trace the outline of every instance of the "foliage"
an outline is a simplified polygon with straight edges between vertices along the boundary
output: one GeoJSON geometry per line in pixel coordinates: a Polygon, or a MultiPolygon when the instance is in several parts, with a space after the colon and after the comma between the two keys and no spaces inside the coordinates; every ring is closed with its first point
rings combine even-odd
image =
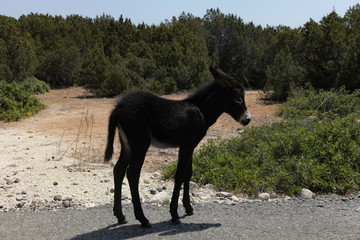
{"type": "Polygon", "coordinates": [[[185,13],[157,25],[133,24],[130,20],[120,16],[117,20],[107,14],[93,18],[85,18],[78,15],[71,15],[66,17],[37,14],[24,15],[17,19],[0,15],[0,80],[19,82],[30,76],[34,76],[53,86],[83,85],[90,91],[100,96],[114,96],[125,90],[135,88],[146,89],[160,94],[190,89],[210,79],[208,66],[215,62],[226,72],[232,75],[246,87],[267,89],[269,93],[273,93],[276,99],[286,99],[292,86],[299,87],[310,85],[316,89],[330,89],[345,86],[346,90],[354,91],[360,87],[359,61],[360,25],[358,20],[360,15],[360,4],[356,4],[347,11],[344,16],[339,16],[334,10],[317,22],[310,20],[301,27],[294,29],[285,26],[267,27],[256,26],[252,22],[246,23],[239,17],[233,14],[224,14],[218,9],[209,9],[202,18],[185,13]]]}
{"type": "Polygon", "coordinates": [[[21,83],[11,82],[13,83],[8,83],[4,81],[0,81],[0,121],[16,121],[22,118],[34,115],[35,114],[46,107],[46,106],[39,101],[33,94],[42,93],[49,90],[49,86],[43,82],[38,80],[35,78],[29,78],[21,83]]]}
{"type": "MultiPolygon", "coordinates": [[[[288,194],[298,194],[303,187],[308,188],[316,192],[344,194],[358,190],[360,186],[360,125],[351,116],[346,118],[324,119],[320,122],[316,120],[300,122],[292,121],[282,122],[256,127],[247,128],[239,137],[220,141],[219,142],[209,141],[194,155],[193,164],[193,180],[202,184],[212,183],[224,190],[252,194],[264,191],[269,192],[273,191],[288,194]]],[[[171,166],[164,170],[168,178],[175,175],[175,167],[171,166]]]]}
{"type": "Polygon", "coordinates": [[[49,91],[50,90],[50,86],[43,81],[41,81],[38,79],[34,77],[28,77],[23,81],[18,84],[22,86],[23,86],[24,89],[31,94],[44,94],[44,93],[49,91]]]}
{"type": "Polygon", "coordinates": [[[337,90],[327,91],[321,90],[318,94],[314,89],[306,90],[302,90],[294,91],[292,97],[288,98],[288,101],[286,102],[278,109],[277,114],[282,117],[286,119],[301,119],[310,117],[327,118],[334,119],[338,117],[342,118],[349,115],[353,115],[360,118],[360,88],[352,93],[349,93],[344,87],[337,90]]]}
{"type": "Polygon", "coordinates": [[[268,66],[266,72],[268,78],[265,86],[265,90],[271,90],[266,94],[270,95],[269,97],[278,101],[282,100],[286,100],[290,91],[291,87],[298,85],[303,82],[304,76],[304,69],[296,62],[294,60],[291,54],[285,50],[281,50],[275,57],[273,64],[268,66]]]}

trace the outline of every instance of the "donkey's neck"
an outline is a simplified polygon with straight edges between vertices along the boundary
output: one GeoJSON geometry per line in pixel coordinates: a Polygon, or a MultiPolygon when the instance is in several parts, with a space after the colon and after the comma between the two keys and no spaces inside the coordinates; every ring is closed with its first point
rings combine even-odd
{"type": "Polygon", "coordinates": [[[215,123],[218,118],[224,111],[224,99],[225,89],[221,87],[218,83],[214,81],[204,85],[199,88],[184,101],[190,102],[198,107],[204,116],[206,122],[209,127],[215,123]]]}

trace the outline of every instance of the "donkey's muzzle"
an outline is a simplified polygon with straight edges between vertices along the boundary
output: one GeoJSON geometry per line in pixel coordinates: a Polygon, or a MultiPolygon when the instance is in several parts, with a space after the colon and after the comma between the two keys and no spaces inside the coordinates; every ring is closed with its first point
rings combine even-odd
{"type": "Polygon", "coordinates": [[[245,126],[249,124],[251,120],[251,115],[249,111],[245,111],[247,112],[243,112],[245,113],[240,117],[239,122],[243,125],[245,126]]]}

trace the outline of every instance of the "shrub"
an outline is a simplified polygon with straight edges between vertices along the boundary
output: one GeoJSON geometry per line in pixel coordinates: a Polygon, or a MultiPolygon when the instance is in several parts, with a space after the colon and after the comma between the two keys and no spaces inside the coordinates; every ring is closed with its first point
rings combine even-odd
{"type": "Polygon", "coordinates": [[[20,82],[20,85],[23,86],[26,91],[32,94],[42,94],[50,90],[50,86],[43,81],[40,80],[34,77],[28,77],[22,82],[20,82]]]}
{"type": "Polygon", "coordinates": [[[344,87],[335,92],[335,90],[329,91],[325,91],[321,90],[318,94],[313,90],[296,91],[291,98],[290,96],[287,101],[278,109],[277,114],[282,117],[288,119],[301,119],[306,118],[310,116],[316,116],[320,118],[324,118],[325,117],[333,119],[337,117],[344,117],[350,114],[360,117],[360,88],[352,93],[347,92],[344,87]]]}
{"type": "Polygon", "coordinates": [[[39,101],[35,96],[31,96],[35,93],[44,91],[44,89],[48,89],[48,85],[44,85],[41,81],[32,78],[20,83],[13,82],[11,83],[7,83],[4,81],[0,81],[0,120],[7,121],[16,121],[22,118],[34,115],[35,114],[46,107],[46,106],[39,101]]]}
{"type": "MultiPolygon", "coordinates": [[[[193,162],[194,175],[192,179],[201,184],[211,183],[225,190],[250,194],[266,191],[290,194],[298,194],[303,187],[322,193],[331,193],[344,194],[360,189],[360,125],[352,116],[348,118],[324,119],[320,122],[314,120],[301,122],[291,121],[275,123],[257,127],[247,128],[239,137],[215,142],[210,140],[194,155],[193,162]]],[[[174,177],[176,166],[165,167],[166,177],[174,177]]]]}
{"type": "Polygon", "coordinates": [[[267,78],[267,82],[265,86],[265,90],[267,94],[270,98],[278,101],[282,101],[287,99],[289,93],[292,86],[296,85],[300,85],[304,80],[305,71],[295,59],[294,59],[289,51],[281,50],[275,57],[273,64],[268,66],[266,72],[267,78]]]}

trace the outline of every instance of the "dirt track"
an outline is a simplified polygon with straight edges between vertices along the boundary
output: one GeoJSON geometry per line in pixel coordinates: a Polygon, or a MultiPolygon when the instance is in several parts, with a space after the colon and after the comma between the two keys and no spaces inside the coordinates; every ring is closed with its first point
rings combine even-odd
{"type": "MultiPolygon", "coordinates": [[[[61,195],[63,199],[70,198],[73,202],[90,206],[95,206],[112,202],[113,175],[111,166],[103,164],[103,154],[106,141],[108,117],[117,99],[99,98],[92,98],[84,89],[77,87],[72,88],[52,90],[44,95],[39,95],[40,100],[49,107],[36,115],[16,122],[8,123],[0,122],[0,210],[12,211],[32,205],[37,206],[52,203],[55,196],[61,195]]],[[[246,96],[247,104],[253,119],[250,126],[278,120],[273,114],[279,105],[266,105],[258,99],[259,95],[258,91],[247,91],[246,96]]],[[[142,173],[142,177],[148,173],[160,172],[163,164],[177,159],[177,150],[173,149],[165,150],[151,147],[148,152],[142,173]]],[[[229,116],[224,113],[211,128],[203,141],[216,138],[220,136],[224,138],[237,135],[237,129],[241,126],[229,116]]],[[[186,94],[172,94],[164,97],[175,99],[185,98],[186,94]]],[[[114,151],[118,154],[119,142],[114,151]]],[[[118,158],[115,153],[113,163],[118,158]]],[[[151,181],[160,181],[159,177],[151,181]]]]}

